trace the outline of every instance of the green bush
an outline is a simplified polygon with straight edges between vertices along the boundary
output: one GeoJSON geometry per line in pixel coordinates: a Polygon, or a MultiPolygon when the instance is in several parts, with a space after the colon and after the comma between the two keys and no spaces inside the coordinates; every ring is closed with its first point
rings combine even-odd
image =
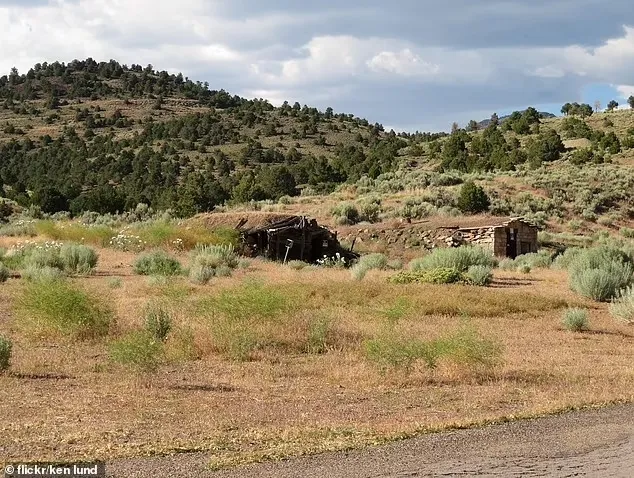
{"type": "Polygon", "coordinates": [[[172,276],[180,274],[182,270],[181,265],[177,260],[166,253],[162,251],[156,251],[144,254],[143,254],[137,258],[134,264],[134,271],[136,274],[143,275],[172,276]]]}
{"type": "Polygon", "coordinates": [[[570,286],[573,291],[597,301],[607,301],[616,296],[619,291],[632,284],[634,273],[631,257],[622,250],[608,246],[600,246],[594,248],[586,249],[576,255],[568,265],[570,286]]]}
{"type": "Polygon", "coordinates": [[[515,264],[519,265],[524,264],[528,264],[531,268],[550,268],[552,261],[551,254],[547,251],[542,251],[537,253],[530,253],[518,256],[515,259],[515,264]]]}
{"type": "Polygon", "coordinates": [[[114,314],[97,296],[82,289],[69,282],[62,280],[27,282],[17,303],[18,313],[24,318],[18,324],[34,332],[53,332],[79,339],[102,337],[107,334],[110,326],[114,319],[114,314]]]}
{"type": "Polygon", "coordinates": [[[493,255],[483,249],[478,247],[463,246],[456,248],[440,248],[436,249],[426,256],[412,261],[409,265],[409,269],[414,272],[440,268],[447,268],[454,269],[460,272],[466,272],[471,266],[478,265],[490,267],[496,267],[497,261],[493,255]]]}
{"type": "Polygon", "coordinates": [[[384,254],[378,253],[372,253],[360,257],[358,264],[363,266],[367,268],[368,270],[375,269],[381,270],[386,268],[388,263],[388,259],[384,254]]]}
{"type": "Polygon", "coordinates": [[[360,220],[360,214],[357,208],[354,204],[350,203],[342,203],[332,208],[332,214],[336,219],[337,223],[341,225],[350,225],[358,223],[360,220]]]}
{"type": "Polygon", "coordinates": [[[634,229],[625,227],[624,227],[620,229],[620,233],[623,237],[627,238],[634,239],[634,229]]]}
{"type": "Polygon", "coordinates": [[[328,348],[329,336],[331,333],[331,320],[327,318],[322,317],[313,320],[309,323],[307,342],[306,346],[307,346],[306,352],[310,354],[322,354],[326,352],[328,348]]]}
{"type": "Polygon", "coordinates": [[[59,253],[59,247],[43,247],[39,246],[30,249],[26,249],[23,253],[24,255],[23,266],[26,268],[44,268],[48,267],[63,270],[64,266],[59,253]]]}
{"type": "Polygon", "coordinates": [[[0,263],[0,283],[3,283],[7,281],[10,276],[10,272],[8,268],[2,263],[0,263]]]}
{"type": "Polygon", "coordinates": [[[32,282],[47,281],[53,281],[62,279],[66,276],[63,271],[59,269],[51,267],[46,267],[29,266],[21,271],[21,277],[28,281],[32,282]]]}
{"type": "Polygon", "coordinates": [[[491,205],[490,200],[483,188],[474,184],[472,181],[467,181],[462,186],[459,194],[457,207],[463,212],[468,213],[477,213],[487,211],[491,205]]]}
{"type": "Polygon", "coordinates": [[[70,273],[87,274],[93,272],[98,261],[98,254],[91,248],[83,245],[71,244],[67,244],[60,247],[59,255],[62,267],[65,271],[70,273]]]}
{"type": "Polygon", "coordinates": [[[507,271],[513,271],[517,270],[517,265],[513,259],[507,258],[505,258],[500,261],[498,265],[499,269],[507,271]]]}
{"type": "Polygon", "coordinates": [[[571,273],[570,278],[570,285],[572,290],[584,296],[592,299],[596,301],[607,301],[615,297],[619,290],[625,286],[630,282],[632,274],[632,267],[628,264],[617,262],[611,262],[600,268],[594,269],[578,269],[571,273]]]}
{"type": "Polygon", "coordinates": [[[170,313],[162,307],[154,305],[146,307],[145,316],[145,330],[154,338],[162,342],[165,341],[172,327],[172,319],[170,313]]]}
{"type": "Polygon", "coordinates": [[[361,257],[357,263],[351,270],[352,277],[356,280],[362,280],[370,270],[383,270],[387,268],[388,262],[387,258],[384,254],[376,253],[372,253],[361,257]]]}
{"type": "Polygon", "coordinates": [[[532,270],[531,266],[528,264],[527,265],[526,263],[518,265],[516,271],[525,274],[529,274],[532,270]]]}
{"type": "Polygon", "coordinates": [[[485,266],[476,265],[470,267],[467,272],[466,276],[470,283],[479,286],[487,286],[492,282],[493,276],[492,272],[492,268],[485,266]]]}
{"type": "Polygon", "coordinates": [[[568,308],[564,313],[562,320],[563,325],[566,329],[571,331],[578,332],[585,330],[588,326],[588,314],[587,310],[583,309],[573,308],[568,308]]]}
{"type": "Polygon", "coordinates": [[[629,325],[634,325],[634,285],[622,290],[621,290],[613,300],[609,308],[611,315],[615,318],[629,325]]]}
{"type": "Polygon", "coordinates": [[[465,274],[453,268],[444,268],[440,267],[435,269],[414,271],[401,271],[390,279],[391,282],[399,284],[416,283],[451,284],[452,283],[466,282],[465,274]]]}
{"type": "Polygon", "coordinates": [[[11,357],[13,344],[10,340],[0,335],[0,372],[7,370],[9,368],[10,364],[11,357]]]}
{"type": "Polygon", "coordinates": [[[192,256],[189,276],[191,281],[198,284],[205,284],[215,276],[221,277],[231,275],[232,270],[238,266],[239,262],[238,258],[232,245],[213,245],[211,246],[197,246],[192,256]]]}
{"type": "Polygon", "coordinates": [[[164,353],[163,343],[152,335],[146,331],[138,331],[129,334],[114,342],[110,345],[109,352],[110,359],[115,362],[143,372],[152,372],[156,371],[160,363],[164,353]]]}

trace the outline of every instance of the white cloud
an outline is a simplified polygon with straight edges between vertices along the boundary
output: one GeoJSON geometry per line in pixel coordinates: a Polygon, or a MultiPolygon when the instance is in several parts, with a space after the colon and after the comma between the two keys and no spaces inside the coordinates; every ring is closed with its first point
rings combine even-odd
{"type": "Polygon", "coordinates": [[[424,76],[437,74],[440,70],[439,66],[422,60],[420,56],[413,53],[408,47],[398,52],[388,51],[384,51],[376,55],[367,61],[367,66],[372,70],[376,72],[386,72],[404,76],[424,76]]]}
{"type": "Polygon", "coordinates": [[[621,97],[626,99],[630,97],[630,96],[634,96],[634,85],[618,85],[617,84],[616,89],[619,93],[621,97]]]}

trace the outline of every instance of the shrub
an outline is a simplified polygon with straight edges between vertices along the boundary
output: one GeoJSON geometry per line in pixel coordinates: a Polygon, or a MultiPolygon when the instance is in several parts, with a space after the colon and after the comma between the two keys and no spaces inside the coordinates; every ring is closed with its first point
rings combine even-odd
{"type": "Polygon", "coordinates": [[[61,247],[59,253],[61,264],[64,270],[70,273],[88,274],[95,270],[98,259],[98,255],[92,248],[82,245],[72,244],[68,244],[61,247]]]}
{"type": "Polygon", "coordinates": [[[10,340],[0,335],[0,372],[7,370],[9,368],[10,364],[11,357],[13,344],[10,340]]]}
{"type": "Polygon", "coordinates": [[[620,233],[623,237],[627,238],[631,238],[634,239],[634,229],[625,227],[624,227],[620,229],[620,233]]]}
{"type": "Polygon", "coordinates": [[[522,255],[516,257],[515,262],[517,265],[526,264],[533,268],[550,268],[552,261],[551,254],[547,251],[543,251],[536,253],[530,253],[522,255]]]}
{"type": "Polygon", "coordinates": [[[513,259],[507,258],[503,258],[499,263],[498,267],[503,270],[508,271],[512,271],[517,270],[517,265],[513,259]]]}
{"type": "Polygon", "coordinates": [[[465,274],[452,268],[434,268],[436,269],[413,271],[401,271],[390,279],[391,282],[399,284],[416,283],[448,284],[453,283],[464,282],[466,279],[465,274]]]}
{"type": "Polygon", "coordinates": [[[139,371],[148,372],[156,371],[160,363],[164,351],[162,342],[158,340],[148,332],[144,331],[138,331],[127,335],[118,340],[113,342],[110,346],[109,355],[114,362],[130,367],[139,371]]]}
{"type": "Polygon", "coordinates": [[[609,308],[611,315],[615,318],[629,325],[634,325],[634,285],[622,290],[621,290],[613,300],[609,308]]]}
{"type": "Polygon", "coordinates": [[[23,265],[27,268],[50,268],[63,269],[63,265],[59,253],[59,247],[37,246],[33,248],[23,251],[24,257],[23,265]]]}
{"type": "Polygon", "coordinates": [[[172,319],[170,313],[160,306],[150,306],[146,308],[145,315],[145,330],[155,339],[163,342],[165,341],[172,327],[172,319]]]}
{"type": "Polygon", "coordinates": [[[192,256],[190,271],[190,278],[194,283],[202,284],[206,283],[215,276],[227,276],[231,275],[231,271],[237,267],[239,263],[238,258],[232,245],[212,245],[210,246],[197,246],[195,251],[192,256]]]}
{"type": "Polygon", "coordinates": [[[489,253],[483,249],[478,247],[463,246],[456,248],[438,248],[425,257],[413,260],[409,265],[409,269],[414,272],[440,268],[445,268],[454,269],[460,272],[466,272],[472,265],[477,265],[493,267],[497,264],[497,260],[489,253]]]}
{"type": "Polygon", "coordinates": [[[24,318],[19,324],[35,332],[54,332],[80,339],[100,337],[106,335],[114,318],[113,312],[95,295],[87,292],[64,280],[50,280],[26,283],[18,302],[18,311],[24,318]]]}
{"type": "Polygon", "coordinates": [[[490,206],[490,200],[482,187],[475,185],[471,180],[462,185],[458,199],[458,207],[462,212],[469,213],[479,213],[488,210],[490,206]]]}
{"type": "Polygon", "coordinates": [[[358,210],[354,204],[350,203],[341,203],[332,209],[332,214],[336,219],[337,223],[343,225],[350,225],[358,223],[360,220],[360,215],[358,210]]]}
{"type": "Polygon", "coordinates": [[[162,251],[149,252],[138,257],[134,264],[134,271],[136,274],[143,275],[173,276],[181,273],[181,266],[178,261],[162,251]]]}
{"type": "Polygon", "coordinates": [[[28,281],[35,282],[44,281],[42,282],[59,280],[65,277],[64,272],[59,269],[50,267],[41,267],[29,266],[21,271],[21,277],[28,281]]]}
{"type": "Polygon", "coordinates": [[[306,352],[310,354],[322,354],[326,352],[328,347],[328,341],[331,330],[331,321],[327,318],[323,318],[313,319],[315,320],[310,321],[308,329],[307,346],[306,352]]]}
{"type": "Polygon", "coordinates": [[[486,266],[475,265],[469,268],[466,274],[467,279],[473,284],[479,286],[486,286],[491,283],[493,278],[492,269],[486,266]]]}
{"type": "Polygon", "coordinates": [[[532,270],[531,266],[528,264],[523,263],[525,264],[520,264],[517,268],[517,272],[519,272],[525,274],[529,274],[532,270]]]}
{"type": "Polygon", "coordinates": [[[0,263],[0,283],[3,283],[7,281],[10,276],[10,272],[8,268],[2,263],[0,263]]]}
{"type": "Polygon", "coordinates": [[[614,297],[621,288],[628,283],[632,273],[632,269],[630,265],[617,262],[612,262],[604,267],[595,269],[581,269],[571,273],[570,280],[570,285],[572,290],[584,296],[597,301],[607,301],[614,297]]]}
{"type": "Polygon", "coordinates": [[[601,246],[584,250],[576,255],[569,265],[569,276],[570,286],[573,291],[597,301],[606,301],[615,297],[620,290],[630,285],[634,274],[630,256],[624,252],[616,248],[608,246],[601,246]]]}
{"type": "Polygon", "coordinates": [[[353,279],[359,281],[363,279],[369,270],[361,264],[357,264],[351,268],[351,275],[353,279]]]}
{"type": "Polygon", "coordinates": [[[579,332],[587,329],[588,323],[588,315],[587,310],[583,309],[573,308],[568,308],[564,313],[562,320],[563,326],[568,330],[576,332],[579,332]]]}
{"type": "Polygon", "coordinates": [[[373,253],[362,256],[359,260],[358,264],[368,269],[368,270],[375,269],[381,270],[386,268],[388,263],[387,257],[383,254],[379,253],[373,253]]]}

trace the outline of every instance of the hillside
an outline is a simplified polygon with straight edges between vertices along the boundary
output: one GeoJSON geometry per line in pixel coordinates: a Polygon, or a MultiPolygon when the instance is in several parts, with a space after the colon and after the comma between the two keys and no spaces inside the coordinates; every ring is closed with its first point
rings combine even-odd
{"type": "Polygon", "coordinates": [[[356,116],[287,103],[277,109],[264,100],[247,100],[183,77],[145,67],[88,61],[37,65],[23,76],[14,71],[0,80],[0,173],[5,197],[22,207],[34,205],[49,213],[68,210],[76,216],[86,211],[113,213],[133,209],[140,203],[184,217],[226,206],[241,207],[311,214],[333,225],[457,215],[458,190],[466,180],[476,180],[491,198],[490,214],[499,215],[524,215],[557,231],[629,230],[634,216],[632,157],[634,115],[631,110],[594,114],[589,117],[544,118],[533,107],[473,131],[458,130],[450,135],[423,133],[397,135],[356,116]],[[332,210],[340,202],[349,201],[348,209],[332,210]]]}

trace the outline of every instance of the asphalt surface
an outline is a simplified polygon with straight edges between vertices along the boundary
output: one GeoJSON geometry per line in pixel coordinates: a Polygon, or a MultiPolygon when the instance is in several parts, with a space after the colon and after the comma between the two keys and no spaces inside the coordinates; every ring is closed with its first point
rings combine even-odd
{"type": "Polygon", "coordinates": [[[330,453],[280,462],[265,463],[213,472],[208,469],[209,454],[201,453],[183,454],[166,457],[141,458],[115,461],[107,464],[108,476],[115,478],[191,478],[226,478],[247,477],[270,478],[371,478],[435,476],[527,477],[543,476],[570,477],[574,476],[634,478],[634,404],[573,412],[555,416],[511,422],[474,429],[451,431],[427,435],[382,446],[348,452],[330,453]]]}

